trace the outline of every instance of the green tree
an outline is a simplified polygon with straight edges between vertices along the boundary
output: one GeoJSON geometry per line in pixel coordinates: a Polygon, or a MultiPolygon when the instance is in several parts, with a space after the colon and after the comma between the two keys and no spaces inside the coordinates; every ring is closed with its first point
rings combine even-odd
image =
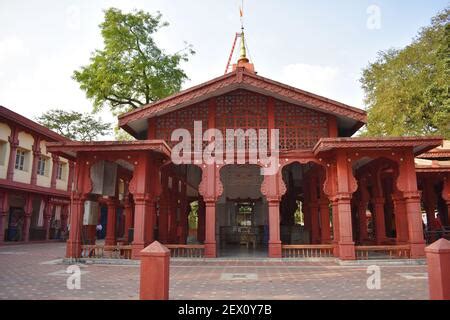
{"type": "Polygon", "coordinates": [[[187,79],[187,75],[180,67],[180,62],[188,60],[188,55],[195,53],[188,44],[185,49],[175,54],[167,54],[157,46],[153,37],[158,30],[169,24],[161,21],[161,14],[152,15],[143,11],[135,11],[131,13],[125,13],[113,7],[105,11],[104,21],[100,26],[101,32],[104,42],[104,50],[95,50],[90,59],[90,64],[74,72],[73,79],[77,81],[89,99],[93,100],[94,113],[105,107],[109,107],[112,113],[116,115],[135,109],[141,106],[161,99],[179,91],[183,82],[187,79]]]}
{"type": "Polygon", "coordinates": [[[364,135],[377,136],[441,135],[450,139],[450,112],[449,87],[449,60],[450,54],[449,47],[450,41],[449,8],[447,8],[432,19],[431,25],[422,29],[410,45],[402,49],[391,49],[379,53],[378,59],[364,70],[361,81],[365,94],[365,102],[368,113],[368,124],[364,135]]]}
{"type": "Polygon", "coordinates": [[[131,141],[136,140],[136,139],[121,128],[119,127],[115,127],[114,130],[115,140],[118,141],[131,141]]]}
{"type": "Polygon", "coordinates": [[[95,119],[92,114],[84,114],[74,111],[66,111],[57,109],[53,109],[44,113],[36,119],[38,123],[72,140],[83,141],[92,141],[111,133],[111,124],[102,122],[101,118],[95,119]]]}

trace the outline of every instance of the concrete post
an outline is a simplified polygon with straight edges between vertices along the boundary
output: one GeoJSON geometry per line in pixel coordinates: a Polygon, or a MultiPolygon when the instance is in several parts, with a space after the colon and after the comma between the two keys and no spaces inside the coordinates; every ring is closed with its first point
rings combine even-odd
{"type": "Polygon", "coordinates": [[[450,241],[444,239],[440,239],[424,249],[427,257],[428,271],[428,276],[430,299],[433,300],[450,300],[450,241]]]}
{"type": "Polygon", "coordinates": [[[169,275],[170,253],[171,251],[157,241],[155,241],[150,245],[148,246],[140,252],[140,258],[141,262],[140,271],[140,300],[169,300],[169,275]]]}

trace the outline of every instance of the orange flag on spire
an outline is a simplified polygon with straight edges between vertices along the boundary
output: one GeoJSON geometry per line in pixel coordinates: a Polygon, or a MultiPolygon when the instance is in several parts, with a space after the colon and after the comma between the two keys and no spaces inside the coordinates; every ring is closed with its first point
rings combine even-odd
{"type": "Polygon", "coordinates": [[[242,19],[243,15],[243,11],[241,6],[239,10],[240,10],[240,16],[242,19]]]}

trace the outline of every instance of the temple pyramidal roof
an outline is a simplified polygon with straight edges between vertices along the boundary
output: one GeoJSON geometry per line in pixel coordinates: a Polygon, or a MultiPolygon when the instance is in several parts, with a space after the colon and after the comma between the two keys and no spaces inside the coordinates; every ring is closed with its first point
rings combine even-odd
{"type": "MultiPolygon", "coordinates": [[[[232,66],[232,71],[228,72],[228,65],[225,75],[218,77],[165,98],[119,116],[119,126],[136,138],[142,135],[148,128],[148,119],[166,114],[180,109],[236,90],[241,89],[265,95],[303,107],[336,116],[339,130],[343,136],[351,136],[367,123],[367,115],[365,111],[328,98],[311,93],[258,75],[253,64],[248,60],[243,26],[242,32],[237,34],[235,41],[241,38],[238,62],[232,66]]],[[[235,47],[234,44],[230,57],[230,61],[235,47]]]]}

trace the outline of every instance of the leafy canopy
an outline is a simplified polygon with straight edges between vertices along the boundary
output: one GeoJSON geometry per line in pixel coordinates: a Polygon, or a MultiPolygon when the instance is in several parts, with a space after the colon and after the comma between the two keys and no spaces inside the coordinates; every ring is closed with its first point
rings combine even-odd
{"type": "Polygon", "coordinates": [[[367,130],[363,135],[378,136],[440,135],[450,139],[450,111],[449,88],[450,53],[449,49],[450,39],[449,8],[447,8],[432,19],[431,25],[422,29],[410,45],[402,49],[391,49],[379,53],[378,59],[364,70],[361,81],[365,94],[365,101],[368,112],[368,121],[367,130]]]}
{"type": "Polygon", "coordinates": [[[100,119],[96,119],[90,114],[84,114],[74,111],[66,111],[57,109],[53,109],[44,113],[36,119],[38,123],[72,140],[83,141],[92,141],[97,139],[110,133],[111,127],[110,123],[105,123],[100,119]]]}
{"type": "Polygon", "coordinates": [[[187,61],[189,54],[195,54],[190,45],[180,52],[173,54],[167,54],[157,46],[153,37],[156,32],[169,24],[161,21],[161,14],[152,15],[143,11],[135,11],[131,13],[125,13],[115,8],[111,8],[105,11],[104,22],[99,25],[104,42],[104,50],[95,50],[90,59],[90,64],[74,72],[73,79],[77,81],[89,99],[93,100],[94,113],[105,107],[109,107],[112,113],[116,115],[129,111],[138,107],[161,99],[179,91],[183,82],[188,77],[180,67],[181,61],[187,61]]]}

